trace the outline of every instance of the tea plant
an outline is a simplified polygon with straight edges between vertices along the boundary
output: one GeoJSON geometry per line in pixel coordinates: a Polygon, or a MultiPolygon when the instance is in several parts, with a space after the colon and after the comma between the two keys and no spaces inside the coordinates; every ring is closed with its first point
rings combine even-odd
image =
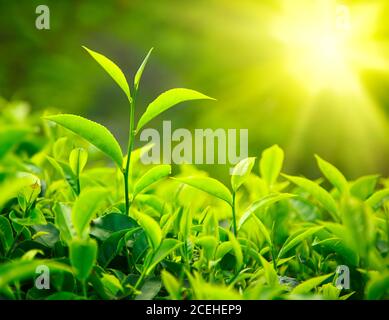
{"type": "Polygon", "coordinates": [[[181,102],[211,98],[196,91],[187,89],[173,89],[165,92],[150,103],[139,120],[135,122],[135,108],[142,74],[152,51],[143,61],[130,86],[121,70],[109,58],[85,48],[113,79],[125,94],[129,105],[129,131],[126,155],[107,127],[77,115],[46,113],[42,119],[28,113],[24,104],[0,102],[0,298],[9,299],[312,299],[384,299],[389,297],[388,245],[389,241],[389,180],[373,175],[350,181],[334,166],[316,155],[316,160],[323,177],[317,180],[283,174],[284,151],[276,145],[264,150],[258,160],[253,157],[241,160],[233,169],[229,187],[191,165],[179,165],[180,173],[171,178],[171,165],[144,166],[139,159],[151,149],[150,144],[134,150],[135,137],[145,125],[164,111],[181,102]],[[100,153],[105,154],[114,164],[105,163],[100,153]]]}

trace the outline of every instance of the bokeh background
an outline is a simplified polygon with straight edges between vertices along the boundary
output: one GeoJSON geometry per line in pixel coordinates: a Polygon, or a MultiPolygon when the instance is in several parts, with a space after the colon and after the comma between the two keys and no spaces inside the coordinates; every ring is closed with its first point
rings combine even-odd
{"type": "MultiPolygon", "coordinates": [[[[103,123],[123,140],[127,133],[128,121],[128,109],[125,97],[114,83],[80,47],[84,45],[109,57],[121,67],[128,78],[132,77],[150,47],[155,48],[142,80],[137,117],[157,94],[173,87],[192,88],[216,98],[217,102],[197,102],[174,108],[160,116],[150,125],[159,128],[163,119],[173,120],[173,127],[200,128],[249,128],[250,156],[259,156],[262,149],[276,143],[286,150],[286,171],[314,177],[317,173],[313,154],[317,153],[337,166],[351,179],[364,174],[389,174],[388,158],[389,152],[388,126],[389,106],[389,2],[385,0],[362,0],[346,1],[324,0],[200,0],[193,1],[175,0],[115,0],[107,1],[85,0],[26,0],[12,1],[0,0],[0,97],[10,101],[22,100],[29,103],[33,111],[55,108],[63,112],[79,114],[103,123]],[[51,30],[37,30],[35,26],[35,8],[40,4],[47,4],[51,11],[51,30]]],[[[223,169],[211,165],[208,169],[216,175],[222,174],[223,169]]]]}

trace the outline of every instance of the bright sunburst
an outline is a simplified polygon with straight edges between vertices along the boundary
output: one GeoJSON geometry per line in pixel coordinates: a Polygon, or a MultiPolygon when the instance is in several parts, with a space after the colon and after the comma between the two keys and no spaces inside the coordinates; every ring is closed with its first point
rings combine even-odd
{"type": "Polygon", "coordinates": [[[380,4],[356,5],[347,5],[340,4],[333,0],[320,0],[316,1],[282,1],[282,13],[273,20],[272,29],[276,38],[285,46],[286,54],[286,67],[292,76],[301,82],[313,92],[330,88],[334,90],[359,90],[358,77],[358,72],[366,68],[388,68],[388,64],[381,55],[379,42],[374,39],[374,34],[376,30],[376,23],[380,9],[380,4]]]}

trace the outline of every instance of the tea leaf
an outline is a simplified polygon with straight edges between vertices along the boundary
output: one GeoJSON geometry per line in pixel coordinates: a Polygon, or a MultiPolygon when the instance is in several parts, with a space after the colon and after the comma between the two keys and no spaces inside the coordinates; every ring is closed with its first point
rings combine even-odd
{"type": "Polygon", "coordinates": [[[233,168],[231,180],[232,189],[235,191],[243,184],[250,174],[255,162],[255,157],[250,157],[252,158],[247,158],[242,160],[233,168]]]}
{"type": "Polygon", "coordinates": [[[284,244],[279,252],[278,257],[278,258],[282,258],[286,253],[306,239],[325,227],[321,226],[319,227],[312,227],[302,232],[299,232],[290,236],[284,244]]]}
{"type": "Polygon", "coordinates": [[[88,153],[82,148],[77,148],[73,150],[72,150],[69,157],[69,163],[70,167],[75,175],[78,177],[83,170],[87,162],[88,157],[88,153]]]}
{"type": "Polygon", "coordinates": [[[181,293],[180,295],[181,290],[181,286],[180,284],[175,277],[165,270],[162,270],[161,275],[162,280],[165,287],[170,296],[170,298],[174,300],[179,300],[181,297],[181,293]]]}
{"type": "Polygon", "coordinates": [[[166,110],[174,106],[179,103],[187,101],[205,99],[215,100],[207,96],[196,91],[188,89],[182,88],[175,88],[167,91],[158,96],[154,101],[149,104],[145,112],[141,117],[137,125],[136,133],[146,124],[154,118],[166,110]]]}
{"type": "Polygon", "coordinates": [[[368,176],[365,176],[360,178],[353,182],[351,186],[350,191],[353,196],[358,198],[362,200],[365,200],[372,195],[376,186],[379,176],[377,175],[372,175],[368,176]]]}
{"type": "Polygon", "coordinates": [[[370,247],[373,245],[374,237],[373,214],[372,209],[365,204],[361,201],[354,198],[344,204],[342,212],[342,217],[343,223],[346,228],[346,234],[342,235],[345,239],[347,244],[362,257],[367,258],[370,247]]]}
{"type": "Polygon", "coordinates": [[[158,223],[152,218],[146,215],[139,212],[135,212],[134,215],[139,225],[143,228],[147,235],[151,245],[154,251],[157,250],[162,240],[162,232],[160,227],[158,223]]]}
{"type": "Polygon", "coordinates": [[[374,276],[369,281],[366,289],[366,293],[365,295],[367,300],[379,300],[384,298],[387,296],[387,292],[389,292],[389,275],[387,271],[386,273],[374,276]]]}
{"type": "Polygon", "coordinates": [[[141,176],[135,184],[134,191],[134,197],[148,187],[154,183],[168,176],[171,172],[171,166],[169,165],[159,165],[152,168],[148,171],[142,176],[141,176]]]}
{"type": "Polygon", "coordinates": [[[303,282],[295,287],[291,292],[292,296],[293,295],[307,294],[308,293],[323,282],[332,276],[334,275],[332,273],[326,275],[313,278],[303,282]]]}
{"type": "Polygon", "coordinates": [[[91,50],[84,46],[83,47],[100,65],[112,78],[119,86],[127,96],[128,100],[132,100],[129,87],[126,79],[123,73],[119,67],[113,62],[109,59],[103,55],[94,51],[91,50]]]}
{"type": "Polygon", "coordinates": [[[260,255],[260,260],[265,272],[265,277],[267,282],[270,286],[274,286],[278,285],[278,277],[277,273],[274,268],[273,265],[266,260],[260,255]]]}
{"type": "Polygon", "coordinates": [[[146,280],[144,284],[142,285],[141,292],[135,299],[136,300],[151,300],[157,295],[161,288],[161,280],[157,278],[153,278],[146,280]]]}
{"type": "Polygon", "coordinates": [[[256,225],[261,233],[264,237],[267,243],[271,246],[273,246],[270,234],[266,227],[258,217],[254,216],[253,215],[253,220],[256,225]]]}
{"type": "Polygon", "coordinates": [[[277,145],[276,145],[264,150],[261,157],[259,164],[261,177],[265,180],[268,186],[271,187],[276,181],[279,175],[282,168],[284,157],[284,153],[282,149],[277,145]]]}
{"type": "Polygon", "coordinates": [[[71,223],[71,209],[64,204],[62,203],[56,203],[53,208],[53,210],[55,214],[55,224],[58,228],[59,229],[62,240],[66,241],[67,242],[71,240],[75,235],[75,233],[71,223]]]}
{"type": "Polygon", "coordinates": [[[237,271],[241,270],[241,269],[243,265],[243,255],[241,246],[236,238],[233,233],[232,233],[228,231],[228,234],[229,240],[232,246],[232,250],[233,250],[236,261],[236,269],[237,271]]]}
{"type": "Polygon", "coordinates": [[[22,141],[29,132],[29,130],[23,128],[7,127],[3,128],[0,128],[0,159],[6,155],[11,149],[22,141]]]}
{"type": "Polygon", "coordinates": [[[17,197],[19,192],[24,188],[32,185],[36,182],[30,177],[32,176],[19,176],[17,177],[5,179],[0,185],[0,209],[3,205],[3,204],[13,198],[17,197]]]}
{"type": "Polygon", "coordinates": [[[77,178],[68,164],[62,161],[58,160],[55,159],[49,156],[46,156],[46,158],[49,162],[58,172],[66,181],[74,192],[75,194],[79,194],[80,190],[78,188],[77,182],[77,178]]]}
{"type": "Polygon", "coordinates": [[[37,208],[34,208],[29,212],[27,217],[21,218],[20,218],[16,215],[15,211],[12,211],[9,216],[10,220],[20,225],[25,226],[31,226],[41,224],[46,224],[46,220],[42,212],[42,211],[37,208]]]}
{"type": "Polygon", "coordinates": [[[323,188],[316,183],[305,178],[292,176],[284,175],[287,179],[291,181],[312,195],[327,211],[331,214],[335,221],[339,220],[338,219],[338,211],[336,203],[332,196],[323,188]]]}
{"type": "Polygon", "coordinates": [[[136,221],[129,217],[120,213],[111,212],[113,213],[104,214],[104,215],[92,220],[92,225],[91,229],[90,234],[102,241],[106,240],[112,233],[119,231],[126,230],[138,227],[136,221]]]}
{"type": "Polygon", "coordinates": [[[151,54],[153,50],[153,48],[151,48],[146,56],[143,61],[136,74],[134,78],[134,87],[136,91],[138,90],[140,81],[145,67],[151,54]]]}
{"type": "Polygon", "coordinates": [[[215,255],[215,260],[218,260],[223,258],[227,253],[233,249],[233,243],[232,245],[231,241],[226,241],[221,243],[220,243],[218,247],[217,248],[215,255]]]}
{"type": "Polygon", "coordinates": [[[245,222],[251,217],[253,213],[260,209],[266,208],[277,202],[293,197],[294,197],[294,195],[286,193],[278,194],[273,193],[275,194],[270,194],[263,197],[259,200],[251,204],[246,210],[241,217],[238,224],[238,230],[242,227],[245,222]]]}
{"type": "Polygon", "coordinates": [[[82,192],[74,204],[71,216],[72,222],[77,233],[79,237],[84,238],[88,236],[89,230],[89,225],[94,215],[95,215],[101,204],[105,199],[106,191],[101,188],[91,188],[82,192]]]}
{"type": "Polygon", "coordinates": [[[173,179],[193,187],[203,191],[216,197],[227,202],[228,204],[232,205],[232,197],[231,193],[226,186],[217,180],[212,178],[206,177],[187,177],[185,178],[173,178],[173,179]]]}
{"type": "Polygon", "coordinates": [[[366,205],[367,204],[374,209],[376,209],[380,206],[387,200],[389,200],[389,188],[385,188],[387,189],[380,190],[371,195],[366,201],[366,205]]]}
{"type": "Polygon", "coordinates": [[[0,243],[2,246],[4,250],[4,252],[8,252],[12,245],[14,240],[12,229],[10,224],[7,218],[0,216],[0,243]]]}
{"type": "Polygon", "coordinates": [[[120,147],[118,143],[110,131],[102,125],[90,120],[84,118],[79,116],[68,114],[59,114],[61,115],[46,116],[45,119],[52,121],[64,127],[77,134],[89,142],[108,156],[120,167],[122,166],[123,155],[120,147]]]}
{"type": "Polygon", "coordinates": [[[218,240],[213,236],[203,236],[198,238],[197,237],[196,244],[199,245],[204,251],[204,255],[207,260],[210,261],[214,259],[214,257],[218,243],[218,240]]]}
{"type": "Polygon", "coordinates": [[[341,193],[345,193],[348,192],[348,183],[346,179],[342,173],[334,166],[328,162],[324,160],[317,155],[315,155],[319,167],[324,176],[330,181],[332,185],[338,189],[341,193]]]}
{"type": "Polygon", "coordinates": [[[183,243],[179,241],[174,239],[164,239],[154,255],[152,260],[146,272],[146,274],[150,274],[150,273],[155,267],[155,266],[168,256],[170,254],[180,247],[183,243]]]}
{"type": "Polygon", "coordinates": [[[74,268],[77,279],[84,281],[88,278],[96,261],[97,255],[97,244],[95,240],[91,239],[87,239],[83,240],[79,239],[75,239],[70,242],[69,247],[69,256],[71,264],[74,268]]]}
{"type": "Polygon", "coordinates": [[[123,292],[124,290],[119,280],[115,276],[110,274],[104,273],[101,279],[101,281],[105,288],[109,290],[110,291],[112,295],[116,296],[119,292],[123,292]]]}

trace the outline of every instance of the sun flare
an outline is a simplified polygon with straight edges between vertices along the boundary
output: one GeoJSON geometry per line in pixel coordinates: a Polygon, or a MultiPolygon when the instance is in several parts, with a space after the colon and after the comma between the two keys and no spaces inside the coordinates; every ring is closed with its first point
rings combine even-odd
{"type": "Polygon", "coordinates": [[[291,76],[306,86],[310,91],[315,93],[323,89],[341,90],[359,90],[358,73],[367,68],[388,68],[387,63],[382,56],[378,41],[375,40],[376,23],[380,8],[379,4],[359,5],[344,5],[332,0],[320,0],[318,1],[302,1],[296,2],[286,1],[282,2],[282,10],[273,20],[272,29],[275,36],[285,48],[285,65],[291,76]]]}

